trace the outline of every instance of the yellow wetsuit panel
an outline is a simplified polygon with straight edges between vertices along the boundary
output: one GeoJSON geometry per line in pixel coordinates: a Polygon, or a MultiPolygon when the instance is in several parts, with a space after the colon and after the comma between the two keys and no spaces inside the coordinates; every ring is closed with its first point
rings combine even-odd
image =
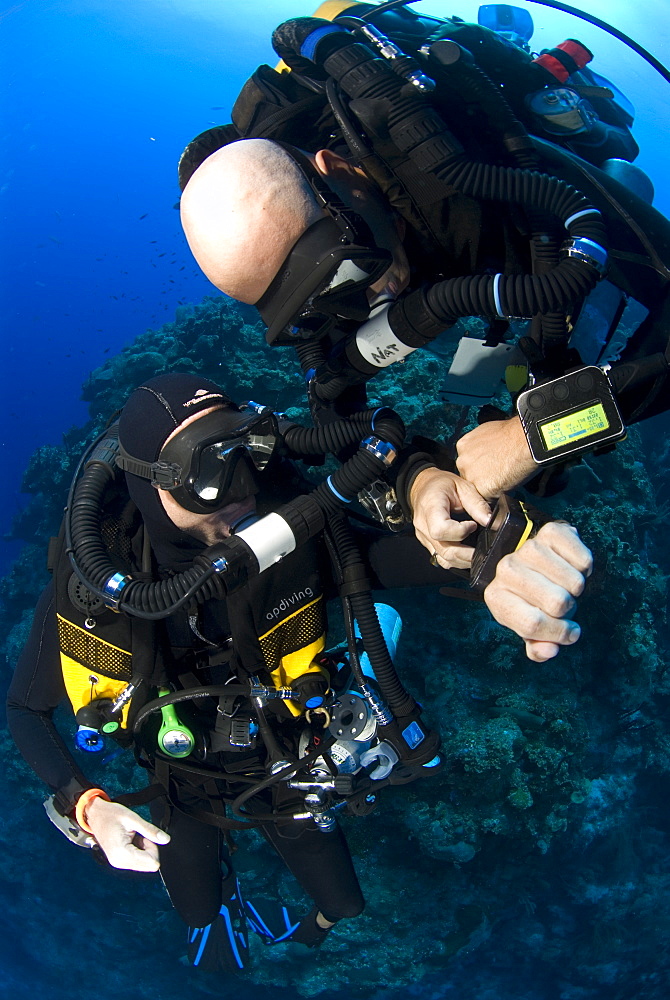
{"type": "MultiPolygon", "coordinates": [[[[259,638],[260,646],[270,674],[276,687],[289,686],[292,681],[306,673],[323,672],[321,667],[312,661],[325,649],[324,617],[322,597],[318,597],[304,607],[292,613],[259,638]]],[[[292,714],[299,715],[301,710],[292,702],[286,701],[287,705],[292,714]]]]}
{"type": "MultiPolygon", "coordinates": [[[[67,695],[75,714],[78,709],[94,700],[105,698],[115,699],[131,680],[132,674],[131,664],[132,658],[129,652],[103,640],[91,632],[76,625],[57,614],[62,673],[67,695]]],[[[125,728],[130,702],[122,709],[121,724],[125,728]]]]}

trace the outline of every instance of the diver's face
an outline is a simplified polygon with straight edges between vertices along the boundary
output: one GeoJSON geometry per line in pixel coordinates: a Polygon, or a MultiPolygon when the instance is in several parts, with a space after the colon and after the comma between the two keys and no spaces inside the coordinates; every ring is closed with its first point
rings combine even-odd
{"type": "MultiPolygon", "coordinates": [[[[243,500],[229,504],[216,511],[205,514],[201,514],[186,510],[177,502],[168,490],[158,489],[162,505],[168,517],[176,527],[208,545],[212,545],[221,540],[230,537],[232,527],[242,516],[256,512],[255,496],[251,495],[243,500]]],[[[180,431],[190,424],[222,407],[210,407],[188,418],[179,425],[165,441],[164,446],[180,431]]]]}
{"type": "Polygon", "coordinates": [[[390,207],[379,190],[360,168],[355,167],[342,157],[329,150],[320,150],[313,156],[314,164],[330,186],[343,202],[363,217],[374,234],[377,245],[389,250],[394,258],[390,267],[368,290],[368,298],[372,302],[382,294],[396,297],[406,288],[409,280],[409,263],[403,246],[404,222],[390,207]]]}
{"type": "Polygon", "coordinates": [[[189,511],[180,506],[168,491],[159,490],[161,502],[167,515],[176,527],[203,542],[208,546],[229,537],[231,533],[231,525],[235,524],[242,516],[256,512],[256,496],[250,496],[244,500],[224,506],[220,510],[206,514],[200,514],[189,511]]]}

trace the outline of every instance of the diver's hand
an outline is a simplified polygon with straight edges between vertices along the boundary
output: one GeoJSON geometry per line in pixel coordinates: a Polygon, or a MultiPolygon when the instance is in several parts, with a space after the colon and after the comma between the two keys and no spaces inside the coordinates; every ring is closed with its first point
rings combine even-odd
{"type": "Polygon", "coordinates": [[[557,655],[561,646],[576,643],[581,631],[579,625],[567,617],[572,612],[592,570],[592,554],[579,538],[576,529],[566,523],[550,522],[542,527],[535,537],[527,541],[518,551],[502,558],[498,564],[495,577],[484,592],[484,599],[495,619],[518,634],[525,641],[527,657],[537,662],[542,662],[557,655]]]}
{"type": "Polygon", "coordinates": [[[409,500],[413,513],[413,523],[418,540],[434,556],[437,564],[443,568],[468,569],[472,560],[473,547],[459,544],[476,529],[478,524],[483,526],[488,523],[491,513],[489,506],[472,484],[452,473],[432,468],[422,470],[415,478],[410,491],[409,500]],[[453,519],[453,513],[468,513],[473,520],[458,521],[453,519]]]}
{"type": "Polygon", "coordinates": [[[456,443],[458,471],[464,478],[472,483],[483,497],[493,498],[529,480],[540,468],[531,456],[519,417],[515,416],[508,420],[485,422],[464,435],[456,443]]]}
{"type": "Polygon", "coordinates": [[[90,802],[85,811],[86,819],[96,841],[113,867],[123,869],[146,872],[156,872],[160,866],[158,849],[157,845],[165,845],[171,840],[169,835],[120,803],[109,802],[98,796],[90,802]]]}

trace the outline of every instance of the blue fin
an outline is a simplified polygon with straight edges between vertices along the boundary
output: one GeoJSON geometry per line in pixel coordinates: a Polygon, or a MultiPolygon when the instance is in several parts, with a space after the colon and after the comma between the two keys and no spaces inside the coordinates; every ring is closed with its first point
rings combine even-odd
{"type": "Polygon", "coordinates": [[[189,928],[187,950],[189,960],[193,966],[209,971],[239,972],[248,965],[248,945],[247,920],[238,882],[235,878],[232,882],[232,893],[222,905],[216,919],[204,927],[189,928]]]}
{"type": "Polygon", "coordinates": [[[288,940],[299,925],[299,920],[292,915],[288,909],[279,902],[263,898],[257,898],[244,901],[248,927],[253,931],[267,944],[275,944],[288,940]]]}

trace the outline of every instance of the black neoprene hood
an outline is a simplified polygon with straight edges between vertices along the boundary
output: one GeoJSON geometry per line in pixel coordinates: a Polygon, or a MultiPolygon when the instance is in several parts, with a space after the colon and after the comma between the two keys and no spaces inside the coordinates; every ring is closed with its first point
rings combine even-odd
{"type": "MultiPolygon", "coordinates": [[[[237,411],[237,407],[221,388],[209,380],[196,375],[179,373],[168,373],[148,380],[131,394],[122,411],[119,423],[119,440],[124,450],[136,458],[148,462],[156,462],[167,437],[189,417],[212,407],[228,406],[237,411]]],[[[204,543],[177,528],[168,517],[162,505],[159,493],[148,480],[126,472],[126,480],[130,496],[140,511],[160,565],[170,569],[179,569],[191,563],[195,555],[206,547],[204,543]]]]}

